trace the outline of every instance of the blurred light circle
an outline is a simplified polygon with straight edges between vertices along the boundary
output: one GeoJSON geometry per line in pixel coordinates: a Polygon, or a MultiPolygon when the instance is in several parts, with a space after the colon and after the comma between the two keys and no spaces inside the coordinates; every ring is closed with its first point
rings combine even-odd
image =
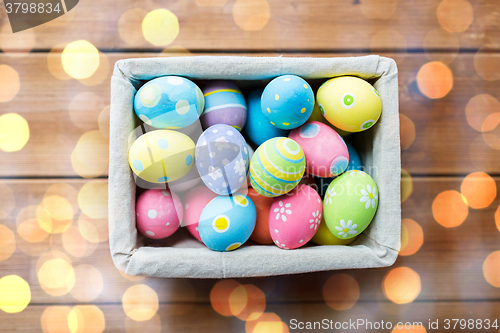
{"type": "Polygon", "coordinates": [[[15,234],[6,226],[2,224],[0,224],[0,261],[4,261],[10,258],[11,256],[15,251],[16,247],[15,234]]]}
{"type": "MultiPolygon", "coordinates": [[[[51,74],[55,77],[60,80],[69,80],[73,78],[65,72],[62,63],[62,52],[67,44],[62,43],[55,45],[47,55],[47,62],[48,68],[51,74]]],[[[65,16],[68,14],[64,15],[65,16]]]]}
{"type": "Polygon", "coordinates": [[[413,191],[413,183],[411,175],[405,170],[401,168],[401,200],[402,202],[406,201],[413,191]]]}
{"type": "Polygon", "coordinates": [[[73,97],[69,105],[68,109],[70,118],[75,125],[85,130],[90,130],[98,128],[98,118],[100,113],[105,106],[103,99],[98,95],[96,93],[87,91],[79,93],[73,97]]]}
{"type": "Polygon", "coordinates": [[[78,229],[83,238],[92,243],[96,243],[103,242],[107,241],[109,237],[109,233],[108,222],[106,218],[93,219],[89,217],[82,213],[78,219],[78,229]]]}
{"type": "Polygon", "coordinates": [[[67,319],[70,312],[71,308],[67,306],[48,306],[44,311],[41,317],[41,326],[44,333],[70,333],[67,319]]]}
{"type": "Polygon", "coordinates": [[[229,299],[235,289],[242,285],[234,280],[223,280],[216,283],[212,289],[210,293],[210,298],[211,304],[214,310],[221,315],[226,316],[232,316],[233,312],[231,311],[229,299]]]}
{"type": "Polygon", "coordinates": [[[231,294],[229,298],[229,306],[232,314],[241,320],[246,321],[257,320],[262,314],[266,307],[266,303],[265,294],[256,286],[251,284],[247,284],[236,287],[231,294]]]}
{"type": "Polygon", "coordinates": [[[416,133],[415,126],[413,122],[410,118],[403,114],[399,114],[400,120],[400,129],[401,145],[401,149],[404,150],[409,148],[414,141],[416,137],[416,133]]]}
{"type": "Polygon", "coordinates": [[[44,195],[43,200],[51,196],[55,195],[66,199],[71,205],[74,212],[76,212],[79,208],[77,200],[78,191],[71,185],[63,182],[59,182],[49,186],[44,195]]]}
{"type": "Polygon", "coordinates": [[[467,201],[463,195],[456,191],[452,190],[440,192],[434,200],[432,206],[432,211],[434,218],[438,223],[447,228],[457,227],[464,222],[468,215],[468,206],[466,202],[467,201]]]}
{"type": "Polygon", "coordinates": [[[73,219],[74,213],[72,205],[64,198],[58,195],[52,195],[50,196],[44,196],[42,203],[45,209],[49,215],[53,218],[57,220],[66,220],[73,219]]]}
{"type": "Polygon", "coordinates": [[[261,30],[268,22],[271,16],[271,13],[269,3],[265,0],[236,0],[233,6],[232,12],[235,23],[242,29],[248,31],[254,31],[261,30]]]}
{"type": "Polygon", "coordinates": [[[462,32],[468,29],[472,22],[474,18],[474,14],[472,6],[467,0],[443,0],[440,4],[437,9],[437,14],[438,20],[441,26],[448,31],[453,32],[462,32]]]}
{"type": "Polygon", "coordinates": [[[500,56],[498,52],[499,45],[494,45],[490,44],[488,45],[482,46],[474,56],[474,64],[477,74],[482,78],[488,81],[493,81],[500,80],[500,56]]]}
{"type": "Polygon", "coordinates": [[[0,309],[7,313],[17,313],[23,311],[31,301],[31,292],[29,284],[22,278],[16,275],[9,275],[1,278],[0,281],[0,309]]]}
{"type": "Polygon", "coordinates": [[[37,243],[42,241],[46,239],[49,233],[42,228],[40,226],[37,219],[28,219],[20,222],[17,226],[17,231],[18,235],[28,242],[33,243],[37,243]]]}
{"type": "Polygon", "coordinates": [[[13,190],[7,184],[1,183],[0,184],[0,219],[3,219],[9,216],[15,206],[15,198],[13,190]]]}
{"type": "Polygon", "coordinates": [[[389,19],[394,13],[397,7],[398,0],[382,0],[384,1],[376,0],[359,0],[359,7],[364,16],[370,19],[389,19]]]}
{"type": "Polygon", "coordinates": [[[72,225],[62,234],[62,244],[64,248],[67,252],[73,256],[78,258],[85,257],[90,255],[94,252],[97,247],[97,244],[88,241],[80,234],[79,229],[72,225]]]}
{"type": "Polygon", "coordinates": [[[213,6],[211,7],[217,6],[221,6],[225,5],[228,0],[195,0],[195,3],[199,6],[213,6]]]}
{"type": "Polygon", "coordinates": [[[385,297],[396,304],[404,304],[413,302],[418,296],[421,290],[421,283],[420,276],[413,269],[406,267],[398,267],[390,270],[385,276],[382,283],[382,286],[385,297]]]}
{"type": "Polygon", "coordinates": [[[460,47],[459,39],[457,35],[451,32],[445,30],[441,28],[437,28],[432,30],[427,33],[423,41],[423,45],[426,56],[430,61],[439,61],[448,64],[452,62],[458,55],[460,47]],[[441,50],[445,49],[445,52],[441,51],[441,50]]]}
{"type": "Polygon", "coordinates": [[[499,206],[496,211],[495,214],[495,218],[496,226],[499,232],[500,232],[500,206],[499,206]]]}
{"type": "Polygon", "coordinates": [[[399,254],[403,256],[407,256],[415,254],[421,247],[424,242],[424,235],[422,227],[418,223],[411,219],[402,219],[402,226],[405,230],[405,241],[402,240],[402,245],[399,254]]]}
{"type": "Polygon", "coordinates": [[[327,305],[333,309],[339,311],[347,310],[353,307],[359,299],[360,295],[359,284],[350,274],[340,273],[329,277],[323,287],[323,297],[327,305]]]}
{"type": "Polygon", "coordinates": [[[97,306],[93,305],[77,305],[69,312],[67,321],[69,329],[71,333],[100,333],[104,331],[105,327],[105,318],[103,313],[97,306]]]}
{"type": "Polygon", "coordinates": [[[101,181],[92,181],[85,184],[80,190],[78,196],[78,201],[80,208],[84,214],[92,218],[98,219],[101,218],[108,218],[108,183],[101,181]]]}
{"type": "MultiPolygon", "coordinates": [[[[2,64],[0,67],[0,103],[6,102],[10,101],[16,96],[20,89],[20,80],[19,75],[16,70],[11,67],[7,65],[2,64]]],[[[3,127],[1,132],[0,133],[4,132],[3,131],[3,127]]],[[[3,141],[2,137],[1,141],[3,141]]]]}
{"type": "Polygon", "coordinates": [[[103,53],[99,52],[99,66],[92,76],[78,80],[83,84],[87,86],[96,86],[111,78],[110,77],[111,69],[108,57],[103,53]]]}
{"type": "Polygon", "coordinates": [[[496,251],[489,254],[485,260],[483,264],[483,273],[484,277],[489,284],[497,288],[500,288],[500,251],[496,251]]]}
{"type": "MultiPolygon", "coordinates": [[[[21,150],[25,146],[28,141],[30,136],[30,132],[28,122],[21,116],[15,113],[8,113],[0,116],[0,149],[6,152],[13,152],[21,150]]],[[[0,66],[0,80],[1,78],[1,65],[0,66]]],[[[0,86],[2,85],[0,82],[0,86]]],[[[0,91],[0,95],[2,94],[0,91]]]]}
{"type": "Polygon", "coordinates": [[[67,74],[76,79],[84,79],[92,76],[99,66],[99,51],[92,44],[85,40],[79,40],[70,43],[65,47],[61,55],[63,68],[67,74]]]}
{"type": "Polygon", "coordinates": [[[95,130],[84,133],[80,138],[71,154],[71,161],[73,169],[78,175],[84,178],[94,178],[106,173],[108,169],[109,155],[109,141],[103,136],[99,130],[95,130]]]}
{"type": "Polygon", "coordinates": [[[136,321],[144,321],[149,320],[157,313],[159,306],[159,302],[157,293],[147,285],[143,284],[139,284],[128,288],[122,298],[122,302],[123,308],[127,316],[136,321]]]}
{"type": "Polygon", "coordinates": [[[65,295],[74,287],[75,279],[74,270],[70,262],[60,258],[53,258],[55,259],[50,259],[42,263],[37,273],[40,285],[44,291],[53,296],[60,296],[65,295]]]}
{"type": "Polygon", "coordinates": [[[15,57],[25,56],[32,50],[35,45],[36,39],[35,33],[33,29],[30,29],[18,32],[14,34],[10,26],[6,22],[3,26],[0,32],[0,47],[8,56],[15,57]]]}
{"type": "Polygon", "coordinates": [[[120,36],[123,41],[132,46],[139,46],[145,43],[146,41],[142,32],[142,23],[148,12],[141,8],[134,8],[128,10],[121,15],[118,24],[118,32],[120,36]]]}
{"type": "Polygon", "coordinates": [[[144,18],[142,22],[142,31],[145,39],[150,43],[156,46],[164,46],[173,42],[179,33],[179,23],[177,17],[171,12],[165,9],[157,9],[148,13],[144,18]]]}
{"type": "Polygon", "coordinates": [[[461,187],[461,193],[466,199],[468,204],[471,208],[478,209],[488,207],[493,201],[496,197],[497,191],[495,180],[490,176],[483,172],[475,172],[466,176],[462,182],[461,187]]]}
{"type": "Polygon", "coordinates": [[[263,313],[259,318],[255,320],[251,320],[247,321],[245,325],[245,329],[246,333],[288,333],[289,331],[288,327],[285,323],[281,321],[281,318],[277,314],[273,313],[263,313]]]}
{"type": "Polygon", "coordinates": [[[419,89],[422,94],[431,99],[436,99],[444,97],[449,93],[453,86],[453,73],[444,63],[435,61],[427,63],[420,68],[417,75],[417,84],[419,89]]]}
{"type": "Polygon", "coordinates": [[[89,302],[95,300],[99,296],[103,289],[103,278],[101,273],[94,266],[86,264],[76,266],[74,269],[75,277],[75,284],[70,293],[73,297],[79,301],[84,302],[89,302]]]}
{"type": "Polygon", "coordinates": [[[471,98],[468,103],[466,107],[466,113],[467,121],[470,126],[476,130],[480,132],[493,130],[497,126],[500,119],[490,118],[490,116],[498,117],[500,113],[500,102],[494,97],[488,94],[480,94],[471,98]]]}
{"type": "Polygon", "coordinates": [[[187,56],[191,56],[192,54],[185,48],[181,46],[177,45],[173,46],[171,46],[164,49],[160,54],[160,56],[169,57],[187,56]]]}
{"type": "MultiPolygon", "coordinates": [[[[53,234],[59,234],[64,232],[70,227],[73,222],[72,216],[68,219],[60,219],[52,218],[47,210],[43,204],[37,207],[37,221],[39,225],[45,232],[53,234]]],[[[61,198],[63,200],[52,198],[57,196],[51,196],[49,204],[56,203],[56,205],[49,206],[52,211],[51,213],[58,217],[63,217],[65,213],[67,216],[70,212],[71,206],[65,199],[61,198]],[[62,207],[57,206],[58,203],[61,203],[62,207]]]]}

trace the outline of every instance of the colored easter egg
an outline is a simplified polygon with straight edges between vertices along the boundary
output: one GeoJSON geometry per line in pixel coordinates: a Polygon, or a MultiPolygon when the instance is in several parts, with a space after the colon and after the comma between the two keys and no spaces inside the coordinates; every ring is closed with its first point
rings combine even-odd
{"type": "Polygon", "coordinates": [[[191,234],[197,239],[201,242],[201,238],[199,234],[199,228],[198,226],[201,214],[203,210],[211,200],[217,196],[214,192],[207,188],[207,187],[203,185],[192,189],[187,193],[183,200],[184,204],[184,223],[191,234]]]}
{"type": "Polygon", "coordinates": [[[283,249],[294,249],[305,245],[315,234],[320,224],[322,213],[322,203],[318,193],[309,186],[300,184],[293,191],[286,195],[274,199],[269,216],[269,229],[273,240],[276,245],[283,249]]]}
{"type": "Polygon", "coordinates": [[[308,83],[303,79],[295,75],[283,75],[272,80],[265,88],[261,97],[261,108],[265,117],[270,123],[278,128],[288,130],[298,127],[305,123],[310,116],[314,106],[314,94],[308,83]]]}
{"type": "Polygon", "coordinates": [[[324,117],[332,124],[339,129],[350,132],[359,132],[368,129],[374,125],[380,117],[382,109],[382,105],[380,97],[375,89],[371,84],[364,80],[353,76],[344,76],[331,79],[321,85],[317,92],[317,102],[324,117]]]}
{"type": "Polygon", "coordinates": [[[256,211],[255,206],[250,198],[240,193],[230,196],[218,196],[208,203],[201,213],[199,224],[199,230],[201,241],[211,249],[217,251],[229,251],[237,249],[247,241],[251,235],[254,229],[256,221],[256,211]]]}
{"type": "Polygon", "coordinates": [[[312,112],[310,117],[309,117],[308,121],[318,121],[327,125],[333,128],[341,137],[345,137],[353,133],[349,132],[348,132],[341,130],[333,125],[325,119],[321,112],[318,104],[316,100],[316,102],[312,112]]]}
{"type": "Polygon", "coordinates": [[[314,243],[318,245],[347,245],[353,242],[357,238],[355,237],[349,239],[339,238],[333,235],[325,224],[323,216],[321,222],[316,233],[311,240],[314,243]]]}
{"type": "Polygon", "coordinates": [[[252,187],[260,194],[264,196],[271,197],[279,196],[291,191],[300,181],[305,171],[305,158],[303,150],[298,143],[291,139],[282,137],[277,137],[264,142],[256,151],[253,156],[250,163],[250,182],[252,187]]]}
{"type": "Polygon", "coordinates": [[[175,131],[167,130],[156,130],[143,134],[134,141],[129,150],[129,163],[131,168],[135,175],[144,180],[151,183],[163,183],[176,180],[184,176],[190,171],[194,164],[195,146],[192,140],[184,134],[175,131]]]}
{"type": "Polygon", "coordinates": [[[261,107],[261,98],[263,89],[258,89],[251,92],[247,97],[248,110],[246,123],[244,128],[244,132],[252,142],[258,146],[270,139],[276,137],[283,137],[288,136],[289,131],[275,127],[265,117],[261,107]]]}
{"type": "Polygon", "coordinates": [[[251,198],[256,208],[257,215],[255,227],[250,239],[260,244],[272,244],[273,242],[269,230],[269,216],[270,210],[274,200],[272,197],[266,197],[261,195],[256,191],[252,188],[250,188],[247,195],[251,198]]]}
{"type": "Polygon", "coordinates": [[[204,99],[201,91],[196,84],[185,78],[177,76],[162,76],[149,81],[141,87],[135,96],[134,103],[134,109],[138,117],[145,123],[156,128],[167,129],[175,129],[187,127],[196,121],[201,114],[204,108],[204,99]]]}
{"type": "Polygon", "coordinates": [[[373,179],[365,172],[356,170],[352,170],[340,175],[331,182],[324,197],[323,208],[326,224],[331,233],[336,237],[346,239],[352,238],[358,235],[366,229],[371,222],[377,210],[379,197],[378,189],[373,179]]]}
{"type": "Polygon", "coordinates": [[[346,170],[349,160],[348,150],[343,140],[337,132],[330,127],[322,123],[316,121],[312,121],[305,124],[298,128],[291,131],[289,137],[297,142],[303,150],[306,158],[306,173],[320,177],[330,177],[339,175],[346,170]]]}
{"type": "Polygon", "coordinates": [[[183,192],[193,188],[194,187],[200,183],[200,177],[196,168],[194,166],[186,175],[177,180],[168,183],[169,189],[174,192],[183,192]]]}
{"type": "Polygon", "coordinates": [[[168,190],[149,189],[142,193],[138,198],[136,204],[136,225],[139,232],[148,238],[157,239],[161,239],[170,236],[178,229],[183,217],[183,209],[182,204],[178,196],[168,190]]]}
{"type": "Polygon", "coordinates": [[[245,99],[241,91],[232,81],[215,80],[209,82],[203,86],[202,90],[205,101],[205,108],[200,119],[204,129],[216,124],[225,124],[232,126],[240,131],[245,124],[247,116],[247,107],[245,99]]]}
{"type": "Polygon", "coordinates": [[[220,195],[227,195],[236,192],[242,185],[245,181],[249,163],[249,151],[245,140],[238,130],[228,125],[222,124],[218,124],[210,127],[202,134],[198,140],[196,147],[196,166],[202,180],[211,190],[220,195]]]}

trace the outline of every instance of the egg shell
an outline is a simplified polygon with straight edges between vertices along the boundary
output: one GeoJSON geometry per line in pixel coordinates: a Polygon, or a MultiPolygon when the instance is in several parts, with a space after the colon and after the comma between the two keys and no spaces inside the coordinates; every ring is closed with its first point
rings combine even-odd
{"type": "Polygon", "coordinates": [[[264,142],[256,151],[253,156],[250,163],[250,179],[251,185],[259,194],[269,197],[274,197],[282,195],[291,191],[300,181],[305,171],[305,157],[301,147],[292,139],[281,137],[277,137],[264,142]]]}
{"type": "Polygon", "coordinates": [[[157,239],[165,238],[171,235],[178,229],[183,217],[183,209],[182,204],[178,196],[168,190],[149,189],[143,192],[138,198],[136,204],[136,225],[139,232],[148,238],[157,239]]]}
{"type": "Polygon", "coordinates": [[[251,198],[256,208],[257,216],[255,228],[250,238],[257,243],[266,245],[267,244],[272,244],[273,242],[270,234],[269,227],[269,215],[272,203],[273,203],[274,199],[270,197],[266,197],[261,195],[256,191],[252,188],[250,188],[247,195],[251,198]]]}
{"type": "Polygon", "coordinates": [[[312,112],[310,117],[309,117],[308,121],[318,121],[333,128],[341,137],[345,137],[353,133],[345,131],[344,131],[334,126],[329,122],[326,119],[322,114],[319,107],[319,106],[316,100],[316,102],[312,112]]]}
{"type": "Polygon", "coordinates": [[[362,171],[364,167],[363,166],[362,161],[360,156],[354,147],[349,142],[345,142],[346,145],[349,153],[349,162],[348,166],[346,170],[360,170],[362,171]]]}
{"type": "Polygon", "coordinates": [[[352,170],[340,175],[331,182],[327,190],[323,203],[323,208],[326,224],[331,233],[336,237],[346,239],[352,238],[358,235],[366,229],[371,222],[376,212],[378,205],[378,189],[373,179],[365,172],[356,170],[352,170]]]}
{"type": "Polygon", "coordinates": [[[200,183],[201,179],[196,168],[194,166],[186,175],[177,180],[168,183],[168,186],[170,190],[177,193],[186,191],[196,186],[200,183]]]}
{"type": "Polygon", "coordinates": [[[198,230],[198,226],[201,214],[203,210],[211,200],[217,196],[214,192],[207,188],[207,187],[203,185],[192,189],[187,193],[183,200],[184,204],[184,224],[192,235],[201,242],[202,241],[198,230]]]}
{"type": "Polygon", "coordinates": [[[276,78],[267,84],[261,96],[261,108],[265,117],[270,123],[278,128],[288,130],[298,127],[305,123],[310,116],[314,106],[314,94],[308,83],[303,79],[295,75],[284,75],[276,78]]]}
{"type": "Polygon", "coordinates": [[[254,144],[258,146],[270,139],[276,137],[283,137],[288,136],[289,130],[280,129],[271,124],[265,117],[261,107],[261,98],[263,89],[258,89],[251,92],[247,97],[248,110],[246,123],[244,129],[244,131],[247,136],[254,144]]]}
{"type": "Polygon", "coordinates": [[[303,149],[306,159],[306,173],[321,177],[330,177],[339,175],[346,170],[349,160],[348,150],[343,140],[337,132],[330,127],[322,123],[316,121],[312,121],[305,124],[298,128],[291,131],[289,137],[297,142],[303,149]]]}
{"type": "Polygon", "coordinates": [[[196,147],[196,166],[202,180],[211,190],[220,195],[227,195],[236,192],[242,185],[245,181],[249,163],[249,151],[245,140],[238,130],[228,125],[222,124],[218,124],[210,127],[202,134],[198,140],[196,147]]]}
{"type": "Polygon", "coordinates": [[[332,234],[326,225],[322,216],[322,220],[320,224],[316,233],[311,240],[314,243],[318,245],[347,245],[353,242],[357,237],[355,237],[348,239],[342,239],[338,238],[332,234]]]}
{"type": "Polygon", "coordinates": [[[231,196],[218,196],[208,203],[201,213],[199,225],[199,232],[203,243],[213,250],[218,251],[228,251],[235,250],[246,242],[253,232],[256,222],[256,209],[254,204],[248,196],[238,193],[231,196]]]}
{"type": "Polygon", "coordinates": [[[232,126],[241,131],[245,124],[247,116],[247,107],[245,99],[241,91],[232,81],[215,80],[209,82],[203,86],[202,90],[205,100],[205,107],[200,120],[204,129],[216,124],[225,124],[232,126]]]}
{"type": "Polygon", "coordinates": [[[187,127],[196,121],[202,113],[204,106],[204,100],[202,92],[195,83],[185,78],[177,76],[162,76],[149,81],[141,87],[135,96],[134,103],[134,109],[138,117],[145,123],[156,128],[167,129],[175,129],[187,127]]]}
{"type": "Polygon", "coordinates": [[[350,132],[359,132],[368,129],[374,125],[380,117],[382,109],[382,104],[379,94],[371,84],[364,80],[353,76],[345,76],[331,79],[322,84],[317,92],[317,102],[321,112],[330,123],[339,129],[350,132]]]}
{"type": "Polygon", "coordinates": [[[303,246],[313,237],[316,232],[321,220],[322,210],[322,203],[318,193],[309,186],[300,184],[293,191],[286,195],[274,199],[269,216],[269,227],[272,239],[277,246],[283,249],[294,249],[303,246]]]}
{"type": "Polygon", "coordinates": [[[148,182],[153,183],[163,183],[179,179],[187,174],[192,168],[194,164],[195,148],[194,142],[186,135],[175,131],[167,130],[156,130],[143,134],[134,141],[129,150],[129,164],[135,175],[148,182]]]}

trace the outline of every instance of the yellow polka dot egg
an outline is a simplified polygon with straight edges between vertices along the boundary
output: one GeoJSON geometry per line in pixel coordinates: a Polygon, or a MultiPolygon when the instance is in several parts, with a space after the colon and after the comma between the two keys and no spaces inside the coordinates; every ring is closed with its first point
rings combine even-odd
{"type": "Polygon", "coordinates": [[[382,108],[382,103],[379,94],[371,84],[364,80],[353,76],[345,76],[331,79],[322,84],[317,92],[316,98],[321,112],[326,119],[333,125],[341,130],[349,132],[358,132],[366,130],[372,127],[378,120],[381,114],[382,108]]]}
{"type": "Polygon", "coordinates": [[[134,109],[138,117],[145,123],[156,128],[165,129],[175,129],[187,127],[195,122],[204,110],[204,98],[202,92],[196,84],[185,78],[177,76],[164,76],[152,80],[143,85],[136,94],[134,102],[134,109]]]}
{"type": "Polygon", "coordinates": [[[215,251],[231,251],[237,249],[247,241],[251,235],[255,227],[257,215],[255,205],[249,197],[240,193],[229,196],[219,196],[210,201],[203,210],[200,217],[198,228],[201,239],[206,246],[215,251]]]}
{"type": "Polygon", "coordinates": [[[192,168],[194,164],[195,143],[186,135],[179,132],[168,130],[155,130],[144,134],[136,139],[131,146],[129,150],[129,164],[135,175],[144,180],[151,183],[163,183],[176,180],[186,175],[192,168]]]}

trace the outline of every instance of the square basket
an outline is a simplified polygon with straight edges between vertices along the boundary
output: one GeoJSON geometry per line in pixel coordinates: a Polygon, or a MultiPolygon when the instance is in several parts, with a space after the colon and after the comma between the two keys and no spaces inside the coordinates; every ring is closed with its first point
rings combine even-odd
{"type": "Polygon", "coordinates": [[[110,158],[109,175],[109,216],[110,248],[113,260],[117,268],[129,275],[177,278],[225,278],[267,276],[342,269],[384,267],[392,265],[396,260],[400,246],[401,219],[400,176],[401,169],[398,102],[398,77],[396,64],[392,59],[372,55],[360,57],[312,58],[280,57],[201,56],[133,59],[117,61],[111,81],[110,158]],[[129,135],[138,125],[134,116],[133,102],[136,91],[146,81],[163,75],[176,75],[195,80],[222,79],[245,81],[269,80],[283,74],[295,74],[307,80],[321,80],[344,75],[353,75],[367,80],[374,85],[382,99],[382,114],[378,122],[369,130],[356,134],[356,146],[367,171],[378,185],[380,198],[377,212],[370,226],[350,246],[307,246],[294,250],[283,250],[273,245],[250,245],[231,252],[215,252],[203,246],[186,232],[178,231],[178,236],[164,247],[146,246],[143,237],[138,234],[135,223],[136,184],[128,163],[129,135]]]}

